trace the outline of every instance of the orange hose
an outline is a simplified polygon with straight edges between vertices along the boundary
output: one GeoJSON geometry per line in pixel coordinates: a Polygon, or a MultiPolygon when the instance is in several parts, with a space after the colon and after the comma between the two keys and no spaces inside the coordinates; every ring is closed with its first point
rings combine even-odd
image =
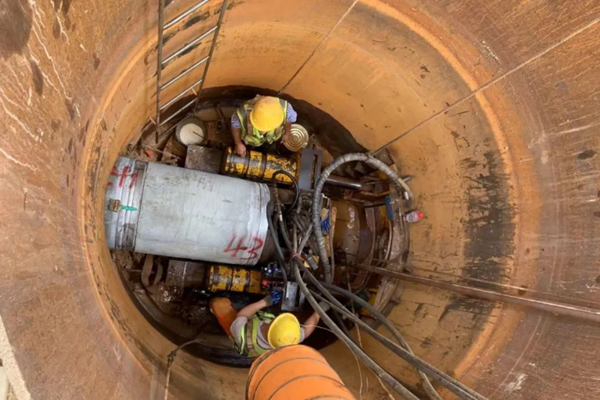
{"type": "Polygon", "coordinates": [[[227,298],[214,298],[210,303],[210,307],[211,311],[216,317],[219,323],[228,336],[231,337],[230,328],[232,324],[236,317],[237,313],[233,307],[232,308],[231,301],[227,298]]]}
{"type": "Polygon", "coordinates": [[[354,396],[345,386],[338,375],[331,367],[320,353],[309,347],[301,345],[297,345],[279,348],[264,354],[253,363],[249,374],[246,391],[246,400],[304,400],[315,399],[324,400],[328,399],[355,400],[354,396]]]}

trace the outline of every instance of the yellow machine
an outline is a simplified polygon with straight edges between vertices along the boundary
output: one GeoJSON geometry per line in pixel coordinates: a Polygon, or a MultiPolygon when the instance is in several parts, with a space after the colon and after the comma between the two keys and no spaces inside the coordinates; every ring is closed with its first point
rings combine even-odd
{"type": "MultiPolygon", "coordinates": [[[[291,158],[282,157],[271,154],[266,154],[252,150],[248,150],[246,155],[242,157],[236,154],[232,148],[227,148],[225,155],[222,170],[225,174],[237,176],[248,179],[255,180],[270,181],[273,177],[274,173],[280,170],[286,171],[297,179],[298,177],[300,160],[298,155],[291,158]]],[[[283,174],[279,174],[275,177],[278,183],[292,184],[291,179],[283,174]]]]}
{"type": "Polygon", "coordinates": [[[211,265],[208,273],[206,276],[206,284],[207,290],[214,292],[221,291],[228,291],[252,293],[263,293],[261,286],[261,277],[262,275],[260,270],[252,270],[223,265],[211,265]]]}

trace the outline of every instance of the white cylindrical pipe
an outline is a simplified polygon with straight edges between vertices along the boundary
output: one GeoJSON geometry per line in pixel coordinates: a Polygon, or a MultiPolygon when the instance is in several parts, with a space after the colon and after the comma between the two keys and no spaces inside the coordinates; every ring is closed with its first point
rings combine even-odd
{"type": "Polygon", "coordinates": [[[155,163],[146,163],[120,157],[116,164],[107,187],[105,222],[109,247],[113,249],[131,250],[135,252],[240,265],[253,265],[258,262],[266,242],[268,224],[266,215],[270,194],[266,185],[230,177],[155,163]]]}

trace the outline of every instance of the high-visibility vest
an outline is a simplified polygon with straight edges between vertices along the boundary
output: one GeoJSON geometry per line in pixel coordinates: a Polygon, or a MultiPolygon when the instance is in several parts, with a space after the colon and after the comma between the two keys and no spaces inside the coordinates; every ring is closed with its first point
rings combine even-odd
{"type": "Polygon", "coordinates": [[[257,357],[270,350],[261,347],[258,343],[258,331],[261,322],[268,323],[272,322],[276,318],[273,314],[261,311],[259,311],[243,326],[241,333],[241,342],[239,345],[235,344],[240,355],[243,355],[249,357],[257,357]]]}
{"type": "MultiPolygon", "coordinates": [[[[280,139],[284,132],[284,125],[283,123],[278,127],[263,134],[252,125],[249,116],[253,108],[254,101],[250,101],[243,104],[236,112],[237,115],[240,122],[241,138],[244,143],[256,147],[263,145],[265,142],[270,144],[280,139]]],[[[287,121],[287,114],[288,102],[282,99],[278,99],[283,110],[284,117],[283,121],[287,121]]]]}

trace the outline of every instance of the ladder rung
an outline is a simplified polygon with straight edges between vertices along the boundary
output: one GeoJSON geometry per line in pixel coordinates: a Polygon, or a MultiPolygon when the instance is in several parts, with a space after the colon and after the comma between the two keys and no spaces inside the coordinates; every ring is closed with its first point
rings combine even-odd
{"type": "Polygon", "coordinates": [[[181,78],[200,65],[204,63],[208,60],[209,56],[207,56],[197,62],[193,65],[183,71],[160,87],[161,91],[162,90],[166,88],[181,78]]]}
{"type": "Polygon", "coordinates": [[[197,81],[181,92],[168,102],[162,106],[160,107],[160,111],[162,111],[169,106],[178,100],[184,95],[202,82],[202,78],[197,81]]]}
{"type": "Polygon", "coordinates": [[[195,98],[192,100],[173,114],[166,119],[160,123],[161,126],[167,123],[174,118],[180,114],[186,109],[196,102],[197,99],[195,98]]]}
{"type": "Polygon", "coordinates": [[[163,60],[161,64],[162,68],[182,53],[197,44],[202,40],[214,32],[218,28],[218,24],[207,31],[178,50],[163,60]]]}
{"type": "Polygon", "coordinates": [[[163,27],[163,29],[167,29],[169,28],[183,19],[192,13],[197,10],[209,1],[210,0],[203,0],[198,3],[171,20],[171,21],[167,22],[163,27]]]}

